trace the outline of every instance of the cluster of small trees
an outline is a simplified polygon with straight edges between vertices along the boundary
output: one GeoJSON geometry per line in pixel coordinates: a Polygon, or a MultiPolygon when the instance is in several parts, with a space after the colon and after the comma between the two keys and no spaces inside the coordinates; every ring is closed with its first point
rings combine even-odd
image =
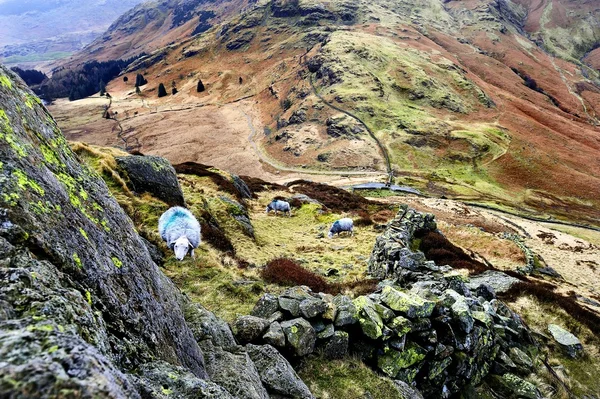
{"type": "Polygon", "coordinates": [[[130,60],[100,62],[94,61],[85,64],[81,67],[74,69],[64,69],[54,72],[53,77],[39,87],[38,93],[48,99],[64,97],[68,96],[70,101],[81,99],[106,90],[106,83],[118,76],[121,72],[130,62],[130,60]]]}
{"type": "Polygon", "coordinates": [[[39,71],[34,69],[28,70],[24,70],[18,67],[14,67],[10,69],[19,75],[28,86],[34,86],[40,84],[48,78],[45,74],[39,71]]]}

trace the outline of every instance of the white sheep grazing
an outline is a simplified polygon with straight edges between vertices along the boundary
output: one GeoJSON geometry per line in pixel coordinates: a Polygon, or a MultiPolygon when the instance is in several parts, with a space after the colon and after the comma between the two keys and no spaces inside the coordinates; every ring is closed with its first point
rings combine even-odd
{"type": "Polygon", "coordinates": [[[334,234],[338,234],[338,235],[342,232],[349,232],[353,237],[353,220],[349,218],[344,218],[334,222],[330,229],[328,236],[329,238],[333,238],[334,234]]]}
{"type": "Polygon", "coordinates": [[[159,232],[161,237],[174,252],[177,260],[183,260],[188,253],[194,258],[194,249],[200,245],[201,239],[201,228],[199,223],[192,213],[187,209],[180,207],[172,207],[160,216],[158,226],[159,232]]]}
{"type": "Polygon", "coordinates": [[[291,207],[289,203],[285,201],[279,200],[274,200],[267,206],[266,211],[267,215],[272,209],[273,211],[274,209],[276,216],[279,210],[285,214],[286,212],[291,218],[291,207]]]}

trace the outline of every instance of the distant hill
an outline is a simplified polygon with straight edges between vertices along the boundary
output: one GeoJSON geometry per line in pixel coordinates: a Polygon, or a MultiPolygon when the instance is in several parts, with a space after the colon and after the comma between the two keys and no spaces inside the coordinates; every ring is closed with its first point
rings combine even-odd
{"type": "Polygon", "coordinates": [[[72,58],[61,64],[65,66],[76,66],[92,60],[103,61],[132,58],[143,53],[150,53],[159,48],[172,44],[178,43],[198,33],[204,32],[228,18],[239,14],[255,5],[257,0],[164,0],[160,1],[147,1],[130,10],[124,14],[111,25],[105,33],[72,58]]]}
{"type": "MultiPolygon", "coordinates": [[[[478,201],[493,206],[500,204],[535,214],[543,213],[593,224],[599,224],[600,150],[600,74],[597,69],[600,19],[600,1],[544,0],[480,0],[458,1],[426,0],[262,0],[255,2],[236,0],[177,0],[141,4],[114,23],[108,31],[69,61],[64,73],[94,59],[104,61],[146,54],[124,69],[130,80],[139,72],[149,80],[139,95],[122,79],[106,82],[114,111],[123,116],[123,128],[137,138],[144,153],[154,153],[178,162],[202,160],[218,152],[206,144],[216,136],[220,144],[236,130],[227,126],[247,125],[247,118],[234,109],[202,127],[214,114],[189,122],[211,106],[245,103],[245,112],[253,117],[259,129],[242,132],[244,145],[249,136],[275,167],[318,173],[383,173],[396,183],[407,184],[434,195],[478,201]],[[176,86],[179,94],[158,99],[156,91],[159,85],[176,86]],[[157,118],[161,108],[170,111],[167,122],[157,118]],[[200,79],[207,88],[202,94],[195,90],[200,79]],[[176,137],[179,141],[168,147],[165,142],[176,137]]],[[[74,128],[74,138],[101,145],[117,135],[104,127],[93,134],[94,126],[78,124],[74,128]]],[[[211,163],[230,170],[233,157],[222,156],[211,163]]]]}
{"type": "Polygon", "coordinates": [[[105,31],[111,23],[127,10],[142,2],[144,0],[88,0],[84,1],[70,0],[0,0],[0,61],[9,64],[17,64],[35,66],[41,62],[62,58],[81,49],[105,31]]]}

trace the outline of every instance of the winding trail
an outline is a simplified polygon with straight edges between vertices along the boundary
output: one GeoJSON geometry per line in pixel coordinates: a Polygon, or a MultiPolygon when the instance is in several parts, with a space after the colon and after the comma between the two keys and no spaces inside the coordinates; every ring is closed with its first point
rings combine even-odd
{"type": "Polygon", "coordinates": [[[313,76],[311,73],[309,80],[314,93],[325,105],[354,119],[364,126],[370,136],[375,142],[379,149],[384,159],[386,165],[388,178],[387,179],[387,184],[390,185],[393,183],[393,177],[394,179],[393,170],[391,164],[391,159],[387,150],[380,140],[376,136],[366,123],[357,116],[348,111],[336,106],[325,99],[317,90],[313,80],[313,76]]]}
{"type": "Polygon", "coordinates": [[[595,126],[600,125],[600,121],[595,117],[590,114],[584,100],[578,93],[573,90],[566,77],[562,69],[557,65],[555,61],[555,57],[550,54],[546,54],[549,57],[554,68],[559,74],[563,82],[567,88],[570,94],[574,97],[581,103],[583,110],[588,118],[591,124],[595,126]]]}
{"type": "Polygon", "coordinates": [[[370,171],[322,171],[298,168],[287,167],[276,162],[265,154],[255,140],[257,133],[250,115],[241,108],[237,107],[245,116],[251,133],[248,137],[248,141],[261,161],[280,171],[304,174],[319,175],[342,176],[379,176],[388,175],[384,172],[370,171]]]}

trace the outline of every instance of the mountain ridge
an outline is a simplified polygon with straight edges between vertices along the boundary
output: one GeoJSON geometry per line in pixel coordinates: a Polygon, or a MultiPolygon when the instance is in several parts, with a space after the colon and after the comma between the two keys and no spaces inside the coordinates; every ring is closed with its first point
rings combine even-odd
{"type": "Polygon", "coordinates": [[[118,17],[127,10],[143,0],[130,0],[118,1],[114,0],[72,1],[36,1],[30,0],[22,1],[8,0],[0,3],[0,60],[7,64],[17,64],[32,67],[43,65],[48,68],[47,64],[59,58],[63,58],[82,49],[100,35],[118,17]]]}
{"type": "MultiPolygon", "coordinates": [[[[113,81],[109,86],[116,112],[138,112],[124,120],[124,129],[141,142],[142,151],[165,156],[176,163],[204,156],[200,145],[190,150],[164,149],[157,138],[168,139],[142,122],[149,119],[148,103],[160,114],[160,108],[182,107],[205,107],[241,102],[263,134],[247,134],[269,158],[286,168],[351,172],[385,172],[385,160],[361,123],[326,106],[330,103],[364,121],[391,158],[396,180],[433,194],[480,201],[488,205],[509,206],[528,213],[536,212],[598,224],[595,190],[600,177],[600,166],[592,161],[598,148],[598,113],[600,109],[598,71],[553,56],[523,35],[527,19],[533,17],[522,4],[532,7],[532,2],[483,1],[443,2],[431,0],[417,8],[412,1],[347,2],[284,1],[259,1],[246,11],[229,17],[202,34],[186,37],[132,64],[127,72],[143,72],[152,79],[139,98],[123,82],[113,81]],[[179,94],[158,100],[152,93],[159,82],[177,84],[179,94]],[[195,90],[198,78],[208,79],[208,92],[199,95],[195,90]]],[[[200,130],[192,140],[208,140],[208,132],[200,130]]],[[[106,133],[98,144],[111,142],[106,133]]],[[[176,129],[177,121],[163,129],[176,129]]],[[[233,167],[225,161],[218,167],[233,167]]],[[[588,2],[593,10],[597,2],[588,2]]]]}

